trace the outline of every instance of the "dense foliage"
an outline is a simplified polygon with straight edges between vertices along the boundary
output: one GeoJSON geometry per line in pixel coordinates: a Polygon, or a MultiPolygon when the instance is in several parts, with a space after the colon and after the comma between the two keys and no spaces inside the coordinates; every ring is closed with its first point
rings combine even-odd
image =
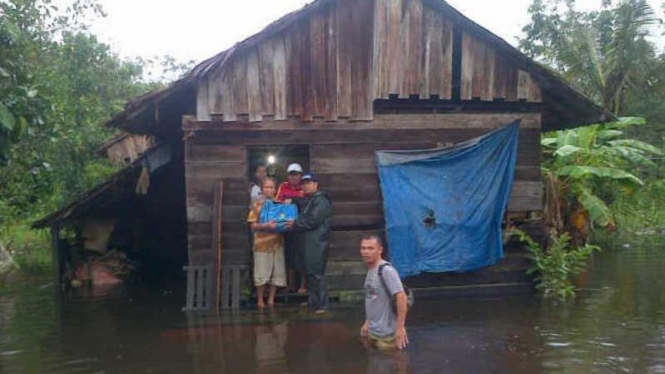
{"type": "Polygon", "coordinates": [[[599,227],[603,229],[654,233],[665,226],[665,216],[663,212],[665,177],[662,148],[665,140],[665,56],[658,51],[652,40],[662,32],[657,28],[662,22],[645,0],[603,0],[600,9],[584,12],[577,10],[576,0],[534,0],[529,10],[532,22],[524,28],[520,46],[525,53],[549,66],[611,113],[620,118],[617,122],[593,125],[545,134],[542,138],[542,168],[546,192],[545,220],[551,230],[546,250],[523,233],[517,232],[530,251],[538,289],[544,293],[564,299],[574,296],[574,286],[570,278],[584,270],[587,257],[597,248],[587,244],[592,230],[599,227]]]}
{"type": "Polygon", "coordinates": [[[122,108],[126,100],[146,91],[151,85],[142,82],[142,63],[123,60],[86,30],[85,20],[89,17],[104,16],[101,8],[92,0],[76,0],[65,9],[59,9],[49,0],[8,0],[0,3],[0,228],[44,213],[72,199],[111,172],[114,168],[95,155],[96,149],[112,134],[101,125],[122,108]]]}
{"type": "MultiPolygon", "coordinates": [[[[590,126],[543,135],[543,170],[547,188],[547,218],[551,226],[571,232],[578,243],[585,240],[590,229],[598,226],[613,229],[620,223],[626,223],[626,209],[636,205],[650,211],[658,208],[657,186],[662,185],[664,178],[662,149],[665,133],[665,55],[659,53],[652,40],[661,33],[658,27],[662,22],[645,0],[603,1],[600,9],[584,12],[577,10],[575,0],[534,0],[529,10],[531,21],[525,28],[519,47],[526,53],[554,69],[603,107],[617,116],[636,116],[647,120],[625,120],[610,124],[590,126]]],[[[640,214],[630,214],[632,218],[639,219],[640,214]]]]}
{"type": "Polygon", "coordinates": [[[616,122],[587,126],[576,129],[559,131],[544,135],[541,142],[544,155],[542,166],[546,188],[546,219],[549,226],[559,231],[569,231],[577,244],[585,242],[592,226],[601,227],[613,230],[617,227],[615,215],[609,204],[621,196],[626,197],[634,196],[635,191],[645,184],[638,175],[658,167],[652,158],[664,155],[659,148],[642,141],[625,138],[625,131],[629,126],[644,125],[644,120],[640,118],[623,118],[616,122]]]}

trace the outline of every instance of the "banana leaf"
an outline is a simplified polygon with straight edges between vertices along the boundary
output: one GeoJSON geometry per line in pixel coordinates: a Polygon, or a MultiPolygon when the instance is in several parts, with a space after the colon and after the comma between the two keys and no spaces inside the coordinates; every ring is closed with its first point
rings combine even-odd
{"type": "Polygon", "coordinates": [[[582,206],[589,212],[589,217],[593,222],[602,227],[615,226],[614,217],[609,208],[605,203],[588,189],[583,187],[576,188],[577,197],[582,206]]]}
{"type": "Polygon", "coordinates": [[[581,151],[583,151],[583,149],[573,145],[564,145],[556,150],[556,152],[554,152],[554,155],[562,157],[566,157],[581,151]]]}
{"type": "Polygon", "coordinates": [[[634,175],[619,169],[606,167],[581,166],[575,165],[569,165],[562,168],[555,173],[560,176],[568,176],[572,178],[581,178],[591,176],[596,176],[596,177],[631,181],[642,186],[644,184],[639,178],[634,175]]]}
{"type": "Polygon", "coordinates": [[[638,150],[656,155],[664,155],[663,150],[650,144],[638,140],[632,139],[621,139],[617,140],[613,140],[608,143],[613,146],[617,146],[630,147],[638,150]]]}

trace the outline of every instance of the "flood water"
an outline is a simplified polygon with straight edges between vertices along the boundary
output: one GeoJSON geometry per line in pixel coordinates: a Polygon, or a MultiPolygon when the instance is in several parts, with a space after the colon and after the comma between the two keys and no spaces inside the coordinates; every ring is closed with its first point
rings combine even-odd
{"type": "Polygon", "coordinates": [[[362,305],[336,305],[327,317],[312,316],[292,306],[280,306],[272,312],[245,311],[217,316],[188,316],[180,311],[183,299],[181,293],[168,290],[121,289],[93,294],[87,292],[56,298],[47,278],[33,284],[0,286],[0,373],[404,373],[665,373],[665,240],[649,240],[642,242],[619,240],[610,248],[606,248],[592,259],[589,272],[579,280],[583,289],[573,303],[562,305],[543,303],[533,295],[505,298],[450,298],[438,300],[418,300],[407,323],[411,344],[404,353],[386,354],[365,349],[359,341],[358,331],[363,317],[362,305]]]}

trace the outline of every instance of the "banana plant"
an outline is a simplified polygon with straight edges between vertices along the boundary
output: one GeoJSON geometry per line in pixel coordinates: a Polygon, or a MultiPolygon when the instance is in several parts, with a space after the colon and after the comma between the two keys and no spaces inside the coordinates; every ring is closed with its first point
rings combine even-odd
{"type": "Polygon", "coordinates": [[[616,228],[616,221],[608,203],[616,192],[630,194],[643,183],[639,176],[640,171],[656,167],[653,157],[663,156],[663,151],[657,147],[642,141],[624,138],[627,127],[644,125],[646,120],[636,117],[624,117],[615,122],[604,124],[596,124],[579,128],[546,133],[541,140],[543,155],[542,171],[545,179],[546,191],[546,218],[549,225],[559,230],[571,231],[576,242],[583,242],[592,228],[596,226],[612,229],[616,228]]]}

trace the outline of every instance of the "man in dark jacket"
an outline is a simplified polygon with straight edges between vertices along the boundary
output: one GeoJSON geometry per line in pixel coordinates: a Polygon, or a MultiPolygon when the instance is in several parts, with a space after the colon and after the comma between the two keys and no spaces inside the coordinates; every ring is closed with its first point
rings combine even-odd
{"type": "Polygon", "coordinates": [[[319,313],[324,313],[328,306],[328,299],[325,273],[327,262],[329,242],[332,220],[332,208],[330,196],[325,192],[318,190],[319,184],[315,175],[310,173],[302,176],[302,187],[306,197],[303,209],[296,220],[288,223],[291,229],[298,233],[299,243],[304,249],[304,262],[307,281],[306,285],[308,294],[308,307],[319,313]]]}

